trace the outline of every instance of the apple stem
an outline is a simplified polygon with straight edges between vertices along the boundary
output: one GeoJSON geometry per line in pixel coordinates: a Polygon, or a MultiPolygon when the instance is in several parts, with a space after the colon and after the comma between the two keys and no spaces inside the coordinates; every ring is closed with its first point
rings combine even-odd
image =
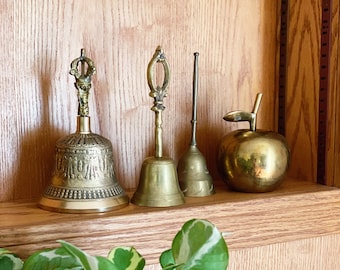
{"type": "Polygon", "coordinates": [[[262,99],[263,94],[262,93],[258,93],[256,97],[256,98],[253,110],[252,112],[256,114],[257,114],[257,113],[259,109],[260,104],[262,99]]]}
{"type": "Polygon", "coordinates": [[[262,93],[258,93],[256,97],[256,99],[254,105],[253,110],[251,114],[251,118],[249,122],[250,124],[250,128],[252,131],[256,131],[256,123],[257,113],[259,109],[261,102],[263,94],[262,93]]]}

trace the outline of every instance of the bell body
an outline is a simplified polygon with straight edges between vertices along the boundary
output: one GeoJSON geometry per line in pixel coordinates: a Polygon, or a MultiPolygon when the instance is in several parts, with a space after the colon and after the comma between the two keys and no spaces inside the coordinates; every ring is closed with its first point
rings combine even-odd
{"type": "Polygon", "coordinates": [[[231,189],[243,192],[266,192],[271,191],[278,187],[284,179],[289,166],[290,158],[290,152],[285,138],[281,135],[272,131],[258,130],[254,131],[246,130],[236,130],[223,137],[218,147],[218,154],[217,161],[219,171],[225,182],[231,189]]]}
{"type": "Polygon", "coordinates": [[[214,189],[213,182],[207,167],[205,158],[204,157],[196,145],[191,145],[189,149],[180,159],[178,163],[178,175],[180,187],[183,192],[185,196],[194,197],[199,197],[208,196],[214,194],[214,189]]]}
{"type": "Polygon", "coordinates": [[[127,196],[117,180],[115,174],[111,141],[99,135],[89,131],[89,119],[82,117],[78,117],[78,126],[83,127],[75,133],[64,137],[57,141],[56,146],[55,166],[52,178],[50,184],[43,194],[39,204],[41,208],[53,211],[62,212],[80,213],[87,212],[101,212],[108,211],[123,207],[127,205],[129,200],[127,196]]]}
{"type": "Polygon", "coordinates": [[[131,200],[131,202],[139,206],[160,207],[164,207],[180,205],[184,203],[184,197],[182,192],[179,187],[176,166],[173,160],[167,157],[149,157],[144,160],[142,165],[138,187],[131,200]]]}

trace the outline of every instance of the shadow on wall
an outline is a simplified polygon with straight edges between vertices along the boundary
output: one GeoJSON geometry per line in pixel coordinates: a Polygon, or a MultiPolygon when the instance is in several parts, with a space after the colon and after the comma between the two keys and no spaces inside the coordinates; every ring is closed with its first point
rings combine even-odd
{"type": "Polygon", "coordinates": [[[43,190],[47,187],[51,179],[54,164],[55,152],[55,142],[65,134],[60,130],[50,124],[49,109],[49,98],[51,91],[51,78],[50,74],[43,74],[40,76],[41,96],[41,121],[35,121],[41,123],[39,127],[28,131],[20,145],[20,149],[17,169],[13,176],[14,185],[13,190],[13,198],[14,200],[26,198],[39,198],[42,194],[43,190]]]}

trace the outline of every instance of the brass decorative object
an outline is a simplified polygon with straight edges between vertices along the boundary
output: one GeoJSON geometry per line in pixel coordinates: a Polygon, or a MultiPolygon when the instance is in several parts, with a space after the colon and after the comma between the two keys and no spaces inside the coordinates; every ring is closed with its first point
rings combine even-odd
{"type": "Polygon", "coordinates": [[[197,105],[198,83],[198,58],[199,54],[197,51],[194,55],[194,65],[193,88],[193,95],[192,118],[191,122],[192,124],[192,134],[190,146],[189,150],[181,157],[178,163],[178,175],[180,186],[185,196],[198,197],[208,196],[214,194],[214,189],[213,182],[207,167],[205,158],[199,150],[196,139],[197,117],[197,105]]]}
{"type": "Polygon", "coordinates": [[[253,112],[237,111],[233,111],[226,114],[223,119],[227,121],[231,121],[235,122],[242,121],[248,121],[250,125],[250,129],[242,129],[234,131],[228,134],[221,139],[218,149],[218,155],[217,160],[219,170],[226,184],[234,190],[244,192],[268,192],[274,190],[281,184],[284,179],[289,166],[290,158],[290,151],[286,140],[283,136],[276,132],[256,129],[256,120],[258,111],[262,97],[262,93],[258,93],[254,106],[253,112]]]}
{"type": "Polygon", "coordinates": [[[150,109],[155,112],[155,156],[146,158],[142,165],[138,187],[131,200],[135,205],[154,207],[165,207],[179,205],[184,203],[184,197],[179,186],[176,166],[173,160],[168,157],[163,157],[162,148],[162,111],[166,108],[163,104],[163,98],[167,96],[167,87],[170,75],[168,63],[160,46],[159,45],[148,65],[147,72],[147,79],[150,90],[150,97],[154,98],[154,106],[150,109]],[[164,72],[164,81],[162,86],[155,86],[154,81],[154,70],[157,63],[163,64],[164,72]]]}
{"type": "Polygon", "coordinates": [[[127,206],[130,201],[118,182],[115,175],[112,146],[111,142],[107,139],[97,134],[91,132],[88,102],[89,92],[91,85],[91,77],[96,71],[93,61],[85,56],[85,52],[82,48],[81,56],[72,61],[71,66],[70,74],[74,76],[76,80],[75,84],[78,94],[78,105],[77,128],[75,133],[69,135],[59,139],[56,144],[55,166],[50,186],[48,186],[39,202],[39,207],[47,210],[59,212],[80,213],[102,212],[109,211],[127,206]]]}

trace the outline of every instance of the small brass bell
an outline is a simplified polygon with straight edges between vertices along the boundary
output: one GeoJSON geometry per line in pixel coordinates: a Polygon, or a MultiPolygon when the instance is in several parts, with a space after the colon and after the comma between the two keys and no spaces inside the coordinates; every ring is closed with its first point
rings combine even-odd
{"type": "Polygon", "coordinates": [[[103,212],[121,208],[128,205],[129,201],[128,197],[116,179],[114,168],[112,145],[109,140],[97,134],[91,132],[88,102],[89,91],[91,87],[91,77],[96,71],[93,61],[85,56],[84,48],[82,49],[80,57],[72,61],[71,66],[70,74],[76,78],[75,86],[78,92],[78,105],[77,128],[76,132],[59,139],[56,144],[55,167],[50,186],[48,186],[39,202],[39,207],[47,210],[59,212],[80,213],[103,212]],[[81,66],[80,71],[78,70],[79,62],[81,66]]]}
{"type": "Polygon", "coordinates": [[[168,157],[163,157],[162,148],[162,121],[161,114],[165,107],[163,104],[163,98],[167,96],[167,87],[169,80],[169,65],[160,46],[158,47],[155,52],[148,66],[147,73],[147,78],[150,91],[149,95],[154,98],[154,106],[150,109],[155,112],[155,144],[156,152],[154,157],[149,157],[144,160],[141,171],[138,187],[132,198],[132,203],[142,206],[157,207],[163,207],[179,205],[184,203],[184,197],[179,186],[176,166],[173,160],[168,157]],[[156,63],[161,63],[164,69],[164,81],[162,86],[154,86],[153,77],[153,70],[156,63]]]}
{"type": "Polygon", "coordinates": [[[197,51],[194,55],[194,67],[193,90],[193,96],[192,119],[192,134],[190,146],[189,150],[181,157],[178,163],[178,174],[180,186],[185,196],[196,197],[200,197],[207,196],[211,195],[215,193],[212,178],[207,168],[206,161],[204,157],[198,148],[196,140],[197,114],[197,103],[198,81],[198,58],[199,54],[197,51]]]}

